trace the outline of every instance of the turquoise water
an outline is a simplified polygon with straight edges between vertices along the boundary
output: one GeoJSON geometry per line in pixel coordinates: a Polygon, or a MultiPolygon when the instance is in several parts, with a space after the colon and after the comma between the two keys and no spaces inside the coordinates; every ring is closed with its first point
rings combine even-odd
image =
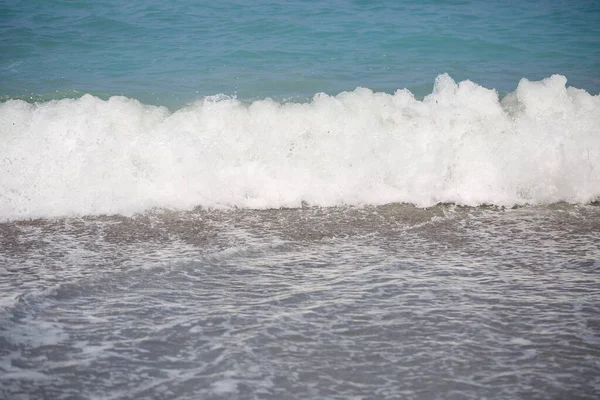
{"type": "Polygon", "coordinates": [[[164,1],[124,2],[113,0],[87,1],[26,1],[4,0],[0,6],[0,95],[4,98],[20,98],[32,100],[80,96],[89,93],[103,97],[119,94],[138,99],[145,103],[165,105],[175,108],[208,95],[225,94],[253,100],[267,97],[304,101],[318,92],[334,94],[361,86],[391,93],[398,89],[408,88],[420,97],[430,92],[436,76],[445,72],[458,81],[468,79],[502,93],[513,91],[522,76],[535,81],[557,73],[566,76],[570,84],[596,94],[600,89],[600,4],[596,1],[391,1],[224,1],[164,1]]]}

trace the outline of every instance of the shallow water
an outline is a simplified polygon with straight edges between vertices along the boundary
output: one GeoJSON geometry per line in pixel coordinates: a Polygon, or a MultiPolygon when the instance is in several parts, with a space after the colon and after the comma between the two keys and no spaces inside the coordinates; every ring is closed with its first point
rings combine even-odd
{"type": "Polygon", "coordinates": [[[172,212],[158,211],[130,217],[90,217],[75,219],[21,221],[1,224],[0,395],[7,398],[267,398],[474,398],[594,398],[600,390],[600,278],[600,207],[560,205],[509,209],[439,206],[425,210],[402,204],[374,207],[172,212]]]}

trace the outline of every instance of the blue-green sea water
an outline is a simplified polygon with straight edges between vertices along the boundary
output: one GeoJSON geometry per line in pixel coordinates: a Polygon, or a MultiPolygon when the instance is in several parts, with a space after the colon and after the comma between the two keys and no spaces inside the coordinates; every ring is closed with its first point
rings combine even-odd
{"type": "Polygon", "coordinates": [[[600,89],[600,4],[595,0],[476,1],[459,0],[379,1],[329,0],[325,1],[181,1],[171,2],[151,0],[142,2],[4,0],[0,6],[0,95],[4,98],[44,99],[77,96],[88,93],[104,96],[120,94],[150,103],[177,107],[207,95],[223,93],[245,99],[256,99],[270,96],[280,99],[306,99],[318,92],[334,94],[361,86],[390,93],[406,87],[421,96],[429,93],[436,75],[447,73],[458,81],[467,79],[502,92],[512,91],[522,77],[537,80],[556,74],[567,76],[569,84],[596,94],[600,89]]]}
{"type": "Polygon", "coordinates": [[[600,2],[596,0],[244,1],[0,0],[0,400],[157,399],[417,399],[599,399],[600,386],[600,2]]]}

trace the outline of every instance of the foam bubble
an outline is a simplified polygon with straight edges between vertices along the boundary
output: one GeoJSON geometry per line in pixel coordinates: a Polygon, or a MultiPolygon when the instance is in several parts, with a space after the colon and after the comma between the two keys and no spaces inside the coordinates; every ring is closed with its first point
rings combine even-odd
{"type": "Polygon", "coordinates": [[[393,94],[375,93],[365,87],[333,96],[318,94],[308,103],[281,103],[268,99],[247,104],[225,96],[210,97],[174,112],[123,97],[113,97],[106,101],[92,96],[31,104],[13,99],[0,104],[0,165],[0,220],[119,213],[127,215],[154,207],[188,209],[195,206],[216,207],[230,206],[260,208],[297,207],[304,203],[323,206],[404,202],[426,207],[443,201],[467,205],[494,204],[498,205],[541,204],[558,202],[587,203],[600,197],[600,97],[566,86],[566,77],[555,75],[537,83],[522,79],[516,90],[500,100],[497,92],[468,81],[457,83],[447,75],[438,76],[432,93],[420,102],[405,88],[393,94]]]}
{"type": "Polygon", "coordinates": [[[236,381],[232,379],[224,379],[218,381],[214,383],[213,384],[212,386],[214,393],[219,394],[235,393],[237,390],[237,381],[236,381]]]}

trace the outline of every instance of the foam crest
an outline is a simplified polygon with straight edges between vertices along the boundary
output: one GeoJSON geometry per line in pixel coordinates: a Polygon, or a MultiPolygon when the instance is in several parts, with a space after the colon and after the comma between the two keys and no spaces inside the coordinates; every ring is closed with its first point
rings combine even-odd
{"type": "Polygon", "coordinates": [[[174,112],[123,97],[113,97],[106,101],[92,96],[31,104],[13,99],[0,104],[0,220],[119,213],[126,215],[156,207],[187,209],[197,206],[214,207],[232,206],[258,208],[297,207],[304,203],[323,206],[404,202],[426,207],[443,201],[467,205],[494,204],[498,205],[539,204],[559,202],[586,203],[600,198],[600,97],[566,86],[566,77],[556,75],[535,83],[522,78],[516,90],[500,100],[496,92],[466,80],[457,84],[447,74],[437,77],[432,93],[420,101],[404,88],[391,95],[362,88],[332,96],[318,94],[308,103],[281,103],[268,99],[247,104],[225,96],[210,97],[174,112]]]}

